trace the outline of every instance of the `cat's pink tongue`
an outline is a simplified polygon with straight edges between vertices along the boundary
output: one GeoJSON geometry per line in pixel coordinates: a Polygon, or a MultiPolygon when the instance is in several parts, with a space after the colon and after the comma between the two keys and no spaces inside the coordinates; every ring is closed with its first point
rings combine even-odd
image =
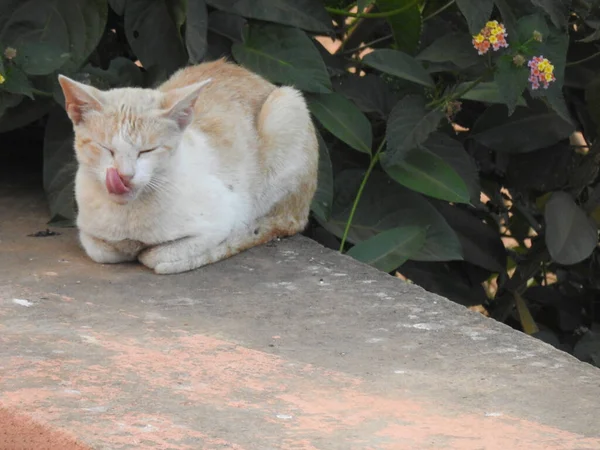
{"type": "Polygon", "coordinates": [[[117,195],[122,195],[129,192],[130,189],[125,185],[118,172],[116,168],[108,168],[106,175],[106,186],[109,193],[117,195]]]}

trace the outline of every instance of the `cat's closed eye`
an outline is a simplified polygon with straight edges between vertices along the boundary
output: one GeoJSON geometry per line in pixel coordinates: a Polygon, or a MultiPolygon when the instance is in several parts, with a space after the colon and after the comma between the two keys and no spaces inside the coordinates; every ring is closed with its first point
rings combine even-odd
{"type": "Polygon", "coordinates": [[[99,144],[100,146],[101,147],[110,153],[113,158],[114,156],[114,152],[113,150],[109,148],[104,146],[104,145],[99,144]]]}
{"type": "Polygon", "coordinates": [[[138,157],[142,155],[142,154],[146,154],[154,151],[158,149],[158,147],[148,149],[142,150],[141,149],[138,153],[138,157]]]}

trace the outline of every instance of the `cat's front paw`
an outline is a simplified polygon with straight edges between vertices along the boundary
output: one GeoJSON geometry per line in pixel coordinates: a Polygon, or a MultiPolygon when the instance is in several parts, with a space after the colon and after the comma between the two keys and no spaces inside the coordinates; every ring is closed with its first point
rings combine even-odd
{"type": "Polygon", "coordinates": [[[184,272],[192,270],[209,263],[208,254],[206,257],[200,256],[196,256],[189,258],[178,256],[172,249],[167,246],[156,246],[142,251],[138,256],[138,261],[158,274],[172,274],[184,272]]]}
{"type": "Polygon", "coordinates": [[[135,256],[121,252],[117,248],[102,240],[94,237],[84,232],[80,232],[80,241],[87,255],[94,261],[101,264],[115,264],[135,260],[135,256]]]}

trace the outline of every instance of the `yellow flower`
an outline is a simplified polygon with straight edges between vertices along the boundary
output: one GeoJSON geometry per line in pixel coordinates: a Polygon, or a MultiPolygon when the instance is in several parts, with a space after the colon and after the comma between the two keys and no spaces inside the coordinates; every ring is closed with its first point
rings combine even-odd
{"type": "Polygon", "coordinates": [[[484,37],[482,34],[479,34],[475,36],[474,37],[475,42],[479,43],[483,42],[485,38],[484,37]]]}
{"type": "Polygon", "coordinates": [[[543,38],[542,34],[538,31],[536,29],[533,33],[533,39],[539,42],[542,42],[543,38]]]}
{"type": "Polygon", "coordinates": [[[552,72],[546,72],[544,76],[546,80],[547,81],[549,82],[554,80],[554,76],[552,72]]]}
{"type": "Polygon", "coordinates": [[[498,42],[498,40],[496,36],[495,35],[491,35],[488,39],[490,43],[490,44],[494,44],[498,42]]]}
{"type": "Polygon", "coordinates": [[[0,75],[0,84],[2,84],[6,81],[5,77],[1,74],[0,75]]]}
{"type": "Polygon", "coordinates": [[[493,28],[498,27],[499,24],[498,21],[494,20],[495,21],[489,21],[486,23],[486,27],[489,28],[493,28]]]}

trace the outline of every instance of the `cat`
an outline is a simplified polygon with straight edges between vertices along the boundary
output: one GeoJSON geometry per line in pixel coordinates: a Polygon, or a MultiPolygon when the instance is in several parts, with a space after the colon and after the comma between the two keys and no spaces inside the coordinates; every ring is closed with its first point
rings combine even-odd
{"type": "Polygon", "coordinates": [[[158,274],[180,273],[222,260],[252,247],[301,232],[307,224],[311,202],[316,190],[318,166],[318,140],[311,116],[302,93],[290,86],[278,87],[246,69],[223,59],[181,69],[156,89],[120,88],[102,91],[59,74],[59,81],[65,97],[65,108],[74,128],[74,147],[78,165],[75,180],[79,240],[87,255],[97,263],[117,263],[137,260],[158,274]]]}

